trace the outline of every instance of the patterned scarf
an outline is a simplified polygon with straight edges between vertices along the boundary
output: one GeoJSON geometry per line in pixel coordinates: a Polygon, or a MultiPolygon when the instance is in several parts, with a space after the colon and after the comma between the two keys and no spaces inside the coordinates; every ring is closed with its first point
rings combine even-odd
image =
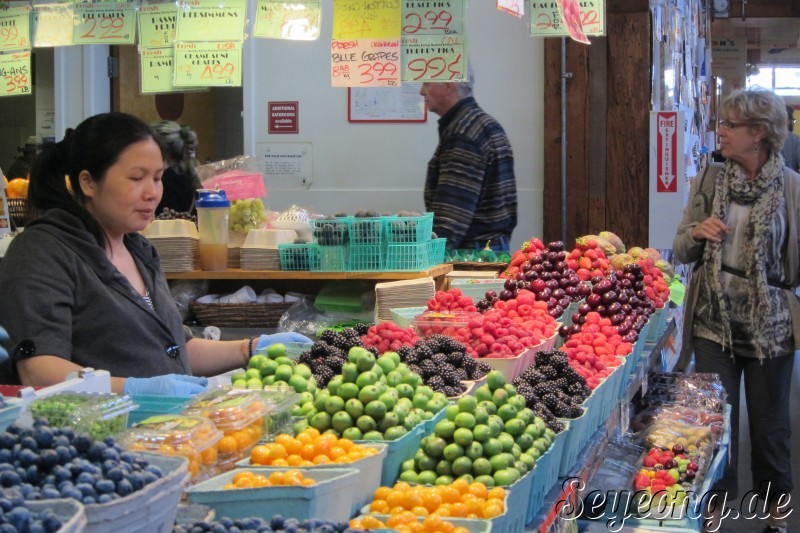
{"type": "MultiPolygon", "coordinates": [[[[770,300],[767,281],[765,260],[769,231],[782,197],[784,188],[783,173],[784,163],[780,153],[771,153],[766,163],[754,179],[748,179],[741,166],[728,160],[717,176],[711,215],[725,222],[728,206],[731,201],[744,205],[752,205],[745,231],[745,245],[741,253],[744,260],[746,277],[749,285],[748,303],[754,343],[759,359],[777,354],[776,339],[764,339],[765,324],[777,311],[779,303],[770,300]]],[[[722,242],[705,241],[703,261],[708,266],[705,271],[707,294],[707,301],[718,300],[722,326],[723,349],[727,343],[732,350],[729,303],[722,289],[721,276],[721,255],[722,242]]]]}

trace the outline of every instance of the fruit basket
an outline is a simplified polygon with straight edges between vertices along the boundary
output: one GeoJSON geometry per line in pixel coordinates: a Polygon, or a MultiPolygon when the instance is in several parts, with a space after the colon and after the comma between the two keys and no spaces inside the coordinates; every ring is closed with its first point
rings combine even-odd
{"type": "Polygon", "coordinates": [[[418,216],[396,216],[388,217],[386,224],[387,238],[389,244],[425,243],[431,240],[431,235],[433,223],[433,213],[425,213],[424,215],[418,216]]]}
{"type": "Polygon", "coordinates": [[[347,271],[349,262],[349,246],[345,245],[334,245],[326,246],[318,245],[319,261],[311,265],[311,271],[336,272],[340,272],[347,271]]]}
{"type": "Polygon", "coordinates": [[[377,442],[387,444],[387,452],[383,462],[380,481],[381,485],[392,485],[398,478],[401,468],[403,462],[413,457],[414,453],[419,449],[422,438],[425,432],[425,422],[422,422],[397,439],[392,441],[354,441],[360,444],[369,445],[375,444],[377,442]]]}
{"type": "Polygon", "coordinates": [[[385,247],[379,244],[352,244],[349,251],[348,266],[348,271],[381,271],[384,269],[385,257],[385,247]]]}
{"type": "Polygon", "coordinates": [[[350,237],[350,229],[352,222],[352,217],[340,217],[333,219],[318,219],[310,220],[309,223],[311,230],[313,242],[323,247],[332,246],[345,246],[349,243],[350,237]]]}
{"type": "Polygon", "coordinates": [[[0,431],[3,431],[17,419],[22,409],[22,403],[20,400],[9,398],[4,398],[5,407],[0,407],[0,431]]]}
{"type": "Polygon", "coordinates": [[[275,328],[283,314],[292,306],[293,302],[232,304],[205,304],[195,301],[190,303],[189,307],[201,326],[231,327],[275,328]]]}
{"type": "Polygon", "coordinates": [[[52,427],[70,427],[81,433],[86,433],[96,440],[102,440],[108,437],[117,435],[126,429],[129,413],[138,407],[129,396],[119,396],[112,394],[81,392],[62,392],[34,400],[29,406],[31,416],[35,419],[45,419],[52,427]]]}
{"type": "MultiPolygon", "coordinates": [[[[223,489],[225,485],[230,483],[238,470],[225,473],[188,488],[186,492],[189,502],[207,505],[215,510],[217,515],[238,518],[254,516],[269,518],[276,514],[301,519],[319,517],[323,516],[332,521],[345,521],[349,519],[352,507],[352,502],[359,477],[357,470],[350,468],[313,469],[300,469],[304,477],[313,479],[316,483],[310,486],[278,486],[236,489],[223,489]]],[[[287,471],[292,469],[282,468],[274,470],[287,471]]]]}
{"type": "Polygon", "coordinates": [[[386,241],[386,227],[389,217],[353,217],[350,222],[349,231],[349,236],[351,244],[362,245],[383,245],[386,241]]]}
{"type": "Polygon", "coordinates": [[[544,504],[544,498],[558,481],[561,458],[563,454],[565,443],[569,436],[569,429],[571,424],[570,420],[562,420],[565,429],[556,435],[547,451],[537,459],[533,471],[533,478],[527,510],[526,523],[530,523],[544,504]]]}
{"type": "MultiPolygon", "coordinates": [[[[464,528],[470,533],[489,533],[492,529],[492,520],[487,520],[447,517],[443,517],[442,520],[451,524],[456,528],[464,528]]],[[[372,516],[379,520],[385,524],[391,517],[391,515],[372,513],[359,515],[356,519],[362,519],[367,516],[372,516]]],[[[390,527],[386,529],[372,529],[372,531],[396,531],[390,527]]],[[[416,521],[420,523],[424,521],[424,517],[417,517],[416,521]]]]}
{"type": "Polygon", "coordinates": [[[26,501],[24,506],[33,512],[40,514],[50,510],[61,523],[58,533],[78,533],[84,531],[87,523],[84,506],[75,500],[71,499],[55,499],[57,500],[37,501],[26,501]]]}
{"type": "Polygon", "coordinates": [[[278,244],[281,270],[290,271],[309,271],[319,269],[319,250],[317,245],[312,243],[305,244],[278,244]]]}
{"type": "Polygon", "coordinates": [[[405,244],[395,243],[391,243],[387,246],[386,257],[386,264],[385,269],[391,271],[417,271],[427,269],[434,265],[442,262],[444,249],[442,246],[442,253],[441,260],[437,261],[432,260],[435,254],[431,253],[430,246],[430,242],[422,242],[420,243],[409,243],[405,244]]]}

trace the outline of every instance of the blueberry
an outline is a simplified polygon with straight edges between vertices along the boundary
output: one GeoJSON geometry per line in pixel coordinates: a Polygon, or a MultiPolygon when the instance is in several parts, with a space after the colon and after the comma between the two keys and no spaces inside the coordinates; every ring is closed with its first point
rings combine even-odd
{"type": "Polygon", "coordinates": [[[105,471],[105,477],[111,481],[118,482],[124,478],[124,474],[121,468],[114,467],[105,471]]]}
{"type": "Polygon", "coordinates": [[[38,468],[36,465],[32,465],[27,468],[26,473],[25,480],[29,483],[35,485],[39,485],[41,481],[41,476],[38,468]]]}
{"type": "Polygon", "coordinates": [[[107,494],[113,493],[116,488],[114,482],[106,479],[102,479],[97,481],[94,485],[95,488],[99,493],[104,494],[109,493],[107,494]]]}
{"type": "Polygon", "coordinates": [[[15,486],[20,484],[21,480],[20,476],[14,471],[3,471],[0,475],[0,484],[4,487],[10,487],[15,486]]]}
{"type": "Polygon", "coordinates": [[[16,423],[14,423],[6,429],[6,432],[13,435],[19,435],[22,429],[23,428],[16,423]]]}
{"type": "Polygon", "coordinates": [[[52,432],[49,428],[45,427],[43,428],[38,428],[34,435],[34,438],[40,449],[46,448],[50,448],[54,441],[54,436],[52,432]]]}
{"type": "Polygon", "coordinates": [[[12,461],[12,454],[10,449],[7,449],[4,448],[0,449],[0,463],[7,463],[12,461]]]}
{"type": "Polygon", "coordinates": [[[104,458],[104,454],[107,449],[107,447],[104,443],[100,442],[94,442],[90,447],[87,453],[88,457],[93,461],[101,462],[104,458]]]}
{"type": "Polygon", "coordinates": [[[45,517],[44,522],[45,527],[48,533],[53,533],[58,531],[62,526],[61,520],[53,514],[51,513],[45,517]]]}
{"type": "Polygon", "coordinates": [[[228,533],[241,533],[241,529],[235,526],[232,527],[228,529],[228,533]]]}
{"type": "Polygon", "coordinates": [[[31,513],[29,509],[23,506],[19,506],[5,514],[5,516],[8,522],[20,531],[23,531],[27,529],[27,525],[31,518],[31,513]]]}
{"type": "Polygon", "coordinates": [[[30,499],[31,495],[37,492],[33,485],[29,483],[22,483],[19,487],[19,489],[22,494],[23,498],[30,499]]]}
{"type": "Polygon", "coordinates": [[[197,525],[196,525],[194,526],[193,526],[189,533],[205,533],[206,530],[201,526],[197,525]]]}
{"type": "Polygon", "coordinates": [[[42,522],[37,520],[30,524],[28,531],[28,533],[47,533],[47,531],[45,527],[42,522]]]}
{"type": "Polygon", "coordinates": [[[89,496],[95,496],[96,494],[95,489],[93,485],[89,483],[76,483],[75,488],[79,490],[84,497],[89,496]]]}
{"type": "Polygon", "coordinates": [[[69,480],[72,478],[70,471],[64,467],[59,465],[53,468],[52,472],[55,477],[57,483],[58,482],[69,480]]]}
{"type": "Polygon", "coordinates": [[[135,455],[130,452],[124,452],[120,453],[120,460],[126,463],[133,464],[135,460],[135,455]]]}
{"type": "MultiPolygon", "coordinates": [[[[76,438],[75,432],[72,428],[64,427],[65,428],[60,428],[60,434],[72,441],[76,438]]],[[[88,437],[91,441],[91,438],[87,436],[87,439],[88,437]]]]}
{"type": "Polygon", "coordinates": [[[133,492],[133,487],[131,483],[127,479],[122,479],[116,483],[116,490],[119,495],[123,497],[128,495],[133,492]]]}
{"type": "Polygon", "coordinates": [[[59,435],[54,437],[52,447],[54,448],[58,446],[63,446],[67,447],[71,444],[70,440],[66,437],[62,435],[59,435]]]}
{"type": "Polygon", "coordinates": [[[63,465],[69,462],[72,458],[69,447],[63,446],[57,446],[55,449],[57,456],[58,463],[63,465]]]}
{"type": "MultiPolygon", "coordinates": [[[[143,475],[143,479],[145,484],[146,485],[150,484],[158,480],[158,477],[153,474],[154,473],[149,472],[145,472],[143,475]]],[[[1,483],[2,479],[0,476],[0,481],[1,483]]]]}
{"type": "Polygon", "coordinates": [[[127,478],[132,486],[134,491],[137,491],[143,488],[145,484],[144,478],[141,473],[136,472],[131,474],[127,478]]]}
{"type": "Polygon", "coordinates": [[[218,521],[221,525],[227,529],[234,526],[234,522],[231,518],[227,517],[221,517],[218,521]]]}
{"type": "Polygon", "coordinates": [[[50,470],[58,464],[58,455],[56,451],[52,449],[46,449],[41,451],[39,457],[39,465],[46,471],[50,470]]]}
{"type": "Polygon", "coordinates": [[[115,462],[119,462],[119,453],[113,448],[106,448],[103,452],[103,458],[106,460],[114,461],[115,462]]]}
{"type": "Polygon", "coordinates": [[[93,475],[86,472],[81,472],[75,480],[76,485],[81,483],[85,484],[94,485],[95,479],[93,475]]]}
{"type": "Polygon", "coordinates": [[[18,531],[13,525],[9,524],[3,524],[1,525],[0,526],[0,533],[18,533],[18,531]]]}
{"type": "Polygon", "coordinates": [[[82,500],[84,496],[78,489],[73,486],[71,486],[61,490],[62,497],[67,498],[71,498],[80,501],[82,500]]]}
{"type": "Polygon", "coordinates": [[[57,489],[48,487],[42,489],[41,493],[42,499],[56,499],[61,497],[61,493],[57,489]]]}
{"type": "Polygon", "coordinates": [[[93,504],[97,503],[96,497],[92,496],[86,496],[82,499],[82,503],[85,505],[93,504]]]}
{"type": "Polygon", "coordinates": [[[101,494],[97,499],[97,503],[101,504],[108,503],[112,501],[112,498],[110,494],[101,494]]]}
{"type": "Polygon", "coordinates": [[[15,469],[14,465],[10,463],[0,463],[0,473],[4,472],[5,471],[14,471],[15,469]]]}
{"type": "Polygon", "coordinates": [[[59,483],[57,487],[59,491],[63,491],[66,487],[74,487],[74,483],[69,479],[59,483]]]}
{"type": "Polygon", "coordinates": [[[163,477],[163,473],[160,468],[154,465],[148,465],[146,468],[147,471],[153,474],[158,478],[159,478],[163,477]]]}
{"type": "Polygon", "coordinates": [[[33,450],[34,451],[38,451],[39,447],[36,440],[31,436],[25,436],[20,439],[20,444],[23,449],[33,450]]]}
{"type": "Polygon", "coordinates": [[[282,515],[278,514],[273,516],[270,522],[270,525],[273,530],[279,530],[283,529],[284,525],[284,519],[282,515]]]}
{"type": "Polygon", "coordinates": [[[30,449],[24,449],[20,451],[19,460],[20,466],[27,468],[32,465],[36,465],[39,460],[39,455],[34,451],[30,449]]]}

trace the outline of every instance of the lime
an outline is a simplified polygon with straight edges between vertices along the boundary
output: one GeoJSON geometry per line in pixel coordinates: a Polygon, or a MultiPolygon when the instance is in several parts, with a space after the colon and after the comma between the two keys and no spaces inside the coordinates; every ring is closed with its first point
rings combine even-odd
{"type": "Polygon", "coordinates": [[[518,444],[514,443],[512,446],[511,453],[515,460],[518,460],[522,452],[522,451],[518,444]]]}
{"type": "Polygon", "coordinates": [[[353,441],[362,439],[362,432],[356,427],[350,427],[342,432],[342,437],[353,441]]]}
{"type": "Polygon", "coordinates": [[[310,426],[322,432],[323,431],[331,428],[331,417],[329,413],[325,412],[318,412],[313,416],[309,422],[310,426]]]}
{"type": "Polygon", "coordinates": [[[233,380],[232,383],[232,387],[238,389],[243,389],[247,388],[247,385],[246,380],[240,379],[238,380],[233,380]]]}
{"type": "Polygon", "coordinates": [[[476,389],[474,395],[476,399],[479,403],[485,401],[491,401],[492,397],[492,390],[486,385],[482,385],[476,389]]]}
{"type": "Polygon", "coordinates": [[[448,406],[449,401],[446,396],[439,393],[435,393],[433,397],[428,400],[428,410],[432,412],[437,413],[448,406]]]}
{"type": "Polygon", "coordinates": [[[342,366],[341,373],[344,381],[350,383],[355,383],[357,378],[359,374],[357,367],[354,363],[346,363],[342,366]]]}
{"type": "Polygon", "coordinates": [[[403,384],[408,384],[414,389],[420,386],[422,382],[422,377],[412,372],[410,372],[403,377],[403,384]]]}
{"type": "Polygon", "coordinates": [[[498,389],[493,392],[492,398],[492,402],[499,408],[501,406],[506,404],[509,396],[507,391],[503,389],[498,389]]]}
{"type": "Polygon", "coordinates": [[[231,380],[232,382],[237,381],[244,381],[248,380],[246,372],[238,372],[231,375],[231,380]]]}
{"type": "Polygon", "coordinates": [[[454,433],[453,438],[456,443],[462,446],[466,447],[472,444],[474,438],[473,434],[471,430],[466,428],[457,428],[454,433]]]}
{"type": "Polygon", "coordinates": [[[356,424],[359,430],[366,434],[366,433],[377,430],[377,425],[374,419],[366,415],[362,415],[356,420],[356,424]]]}
{"type": "Polygon", "coordinates": [[[445,411],[445,415],[446,419],[450,421],[454,421],[456,416],[460,413],[458,406],[454,404],[447,407],[446,407],[445,411]]]}
{"type": "Polygon", "coordinates": [[[482,406],[477,406],[474,413],[476,424],[486,424],[488,420],[490,413],[482,406]]]}
{"type": "Polygon", "coordinates": [[[532,449],[535,449],[539,451],[540,455],[544,454],[550,446],[550,441],[543,437],[542,438],[538,438],[533,441],[532,449]]]}
{"type": "Polygon", "coordinates": [[[261,365],[263,365],[269,359],[265,355],[257,354],[251,357],[248,363],[248,368],[254,368],[260,370],[261,365]]]}
{"type": "Polygon", "coordinates": [[[374,372],[370,371],[365,371],[357,376],[355,383],[359,388],[363,388],[370,385],[375,385],[378,380],[378,376],[374,372]]]}
{"type": "Polygon", "coordinates": [[[526,453],[521,453],[519,461],[526,465],[528,471],[532,470],[535,465],[535,461],[534,457],[526,453]]]}
{"type": "Polygon", "coordinates": [[[491,431],[488,425],[482,424],[477,424],[472,431],[474,440],[478,442],[483,443],[491,437],[491,431]]]}
{"type": "MultiPolygon", "coordinates": [[[[494,478],[490,475],[479,475],[475,477],[475,482],[479,482],[483,484],[488,488],[494,488],[495,484],[494,478]]],[[[473,471],[475,471],[475,467],[473,464],[473,471]]]]}
{"type": "Polygon", "coordinates": [[[260,371],[256,368],[250,368],[245,371],[245,376],[247,380],[253,379],[257,379],[261,380],[262,376],[260,371]]]}
{"type": "Polygon", "coordinates": [[[360,391],[358,386],[356,384],[352,383],[345,382],[340,385],[337,391],[337,395],[345,400],[355,399],[360,391]]]}
{"type": "Polygon", "coordinates": [[[375,356],[370,352],[364,349],[363,352],[358,354],[355,361],[358,371],[363,373],[372,370],[375,365],[376,361],[375,356]]]}
{"type": "Polygon", "coordinates": [[[477,476],[484,475],[489,475],[492,473],[492,469],[490,461],[484,457],[481,457],[473,459],[472,469],[472,473],[477,476]]]}
{"type": "Polygon", "coordinates": [[[246,381],[246,388],[254,390],[258,390],[262,389],[263,384],[261,379],[259,378],[251,378],[246,381]]]}
{"type": "Polygon", "coordinates": [[[344,411],[345,401],[341,397],[335,396],[331,396],[326,399],[324,409],[326,412],[332,415],[340,411],[344,411]]]}
{"type": "Polygon", "coordinates": [[[408,470],[401,472],[398,480],[413,484],[418,483],[418,475],[412,470],[408,470]]]}
{"type": "Polygon", "coordinates": [[[507,403],[515,407],[518,412],[526,408],[526,402],[525,398],[521,395],[515,393],[509,396],[507,403]]]}
{"type": "Polygon", "coordinates": [[[349,349],[347,356],[349,362],[356,363],[359,356],[364,354],[368,354],[372,355],[368,350],[362,347],[358,346],[354,346],[349,349]]]}
{"type": "Polygon", "coordinates": [[[495,471],[493,475],[494,480],[497,486],[509,486],[515,483],[521,477],[519,472],[515,469],[511,468],[507,468],[497,471],[495,471]]]}
{"type": "Polygon", "coordinates": [[[531,448],[532,444],[533,444],[534,438],[530,435],[526,433],[521,434],[515,437],[515,443],[519,446],[521,450],[525,451],[531,448]]]}
{"type": "Polygon", "coordinates": [[[525,429],[525,423],[521,419],[517,418],[512,418],[505,422],[505,431],[514,438],[523,434],[525,429]]]}
{"type": "Polygon", "coordinates": [[[465,455],[474,461],[475,459],[483,457],[483,446],[478,442],[473,442],[466,448],[465,455]]]}
{"type": "Polygon", "coordinates": [[[296,392],[301,393],[306,391],[309,383],[306,378],[300,375],[292,375],[288,381],[289,386],[293,388],[296,392]]]}
{"type": "Polygon", "coordinates": [[[415,470],[416,466],[416,462],[413,458],[412,459],[408,459],[402,462],[401,467],[401,472],[409,470],[415,470]]]}
{"type": "Polygon", "coordinates": [[[490,390],[495,391],[504,387],[506,383],[505,377],[502,372],[496,370],[492,370],[487,374],[486,379],[486,384],[490,390]]]}
{"type": "Polygon", "coordinates": [[[272,359],[276,359],[279,357],[286,355],[286,346],[282,343],[276,343],[267,347],[267,356],[272,359]]]}
{"type": "Polygon", "coordinates": [[[386,392],[381,394],[378,400],[386,406],[387,410],[391,410],[395,407],[397,399],[397,393],[392,388],[386,392]]]}
{"type": "Polygon", "coordinates": [[[418,474],[417,479],[417,483],[426,485],[430,485],[434,484],[437,477],[437,473],[432,470],[423,470],[418,474]]]}
{"type": "Polygon", "coordinates": [[[455,422],[456,427],[470,429],[474,428],[476,424],[475,417],[471,413],[463,412],[459,412],[455,417],[454,423],[455,422]]]}
{"type": "Polygon", "coordinates": [[[454,475],[459,476],[472,473],[472,460],[465,456],[464,457],[460,457],[453,461],[452,468],[454,475]]]}
{"type": "Polygon", "coordinates": [[[395,426],[389,428],[385,430],[383,437],[386,440],[391,441],[396,440],[400,438],[408,432],[403,426],[395,426]]]}
{"type": "Polygon", "coordinates": [[[449,440],[452,438],[454,433],[456,429],[455,423],[447,419],[443,419],[438,422],[434,427],[434,434],[444,439],[449,440]]]}
{"type": "Polygon", "coordinates": [[[374,430],[363,433],[362,440],[377,441],[384,440],[384,435],[378,431],[374,430]]]}
{"type": "Polygon", "coordinates": [[[456,443],[451,443],[444,447],[443,454],[442,454],[445,459],[451,462],[460,457],[464,456],[465,452],[463,447],[456,443]]]}
{"type": "Polygon", "coordinates": [[[531,423],[535,419],[535,414],[532,409],[526,407],[522,407],[524,408],[518,410],[517,418],[521,419],[527,425],[531,423]]]}
{"type": "Polygon", "coordinates": [[[478,400],[473,396],[466,395],[458,399],[457,404],[460,412],[472,413],[473,415],[476,411],[478,400]]]}
{"type": "Polygon", "coordinates": [[[426,385],[421,385],[417,387],[416,387],[415,391],[417,394],[421,394],[425,396],[427,399],[431,399],[434,395],[434,391],[430,386],[426,385]]]}
{"type": "Polygon", "coordinates": [[[447,444],[445,440],[437,436],[433,436],[428,439],[425,449],[426,454],[431,457],[436,458],[442,457],[443,451],[447,444]]]}
{"type": "Polygon", "coordinates": [[[500,453],[490,457],[489,460],[493,472],[497,472],[507,468],[513,464],[513,457],[509,454],[500,453]]]}
{"type": "Polygon", "coordinates": [[[510,453],[515,443],[512,436],[505,432],[501,432],[501,433],[497,438],[501,443],[503,447],[504,452],[510,453]]]}
{"type": "Polygon", "coordinates": [[[449,485],[453,483],[454,479],[452,476],[448,475],[441,475],[436,478],[434,482],[434,485],[449,485]]]}
{"type": "Polygon", "coordinates": [[[377,364],[382,370],[386,375],[396,369],[396,364],[394,360],[390,357],[387,358],[385,354],[378,358],[376,362],[377,364]]]}
{"type": "Polygon", "coordinates": [[[504,427],[504,422],[499,416],[495,415],[490,415],[489,421],[487,423],[491,431],[491,436],[496,437],[503,431],[504,427]]]}
{"type": "Polygon", "coordinates": [[[358,399],[365,405],[372,401],[376,400],[380,397],[381,393],[379,389],[374,385],[367,385],[361,389],[358,395],[358,399]]]}
{"type": "Polygon", "coordinates": [[[513,467],[516,470],[520,473],[520,476],[524,476],[528,471],[529,469],[526,464],[519,460],[518,460],[514,462],[513,467]]]}
{"type": "Polygon", "coordinates": [[[401,383],[397,385],[396,384],[395,388],[401,398],[406,398],[410,399],[413,398],[414,392],[414,388],[410,385],[406,383],[401,383]]]}
{"type": "Polygon", "coordinates": [[[306,416],[313,411],[316,415],[316,410],[312,402],[308,402],[308,403],[303,404],[300,409],[300,412],[301,416],[306,416]]]}
{"type": "Polygon", "coordinates": [[[497,406],[490,400],[486,401],[483,401],[479,403],[479,407],[483,408],[489,415],[492,415],[497,413],[497,406]]]}
{"type": "Polygon", "coordinates": [[[334,413],[331,419],[331,425],[335,430],[341,434],[347,429],[353,426],[353,420],[351,416],[345,411],[341,411],[334,413]]]}
{"type": "Polygon", "coordinates": [[[334,396],[338,394],[338,388],[342,385],[343,381],[341,376],[334,376],[328,383],[326,388],[330,395],[334,396]]]}
{"type": "Polygon", "coordinates": [[[279,365],[287,365],[292,366],[296,363],[293,360],[288,357],[284,356],[281,356],[273,360],[279,365]]]}
{"type": "Polygon", "coordinates": [[[293,368],[293,372],[295,375],[299,375],[307,379],[311,378],[313,374],[310,368],[305,364],[296,364],[293,368]]]}
{"type": "Polygon", "coordinates": [[[446,475],[450,476],[453,475],[452,464],[451,462],[443,459],[438,462],[437,466],[435,471],[440,475],[446,475]]]}
{"type": "Polygon", "coordinates": [[[457,479],[460,479],[465,481],[468,483],[472,483],[474,480],[473,476],[470,474],[464,474],[462,475],[457,477],[457,479]]]}
{"type": "Polygon", "coordinates": [[[416,461],[418,467],[420,471],[428,470],[433,471],[438,463],[437,459],[429,456],[424,452],[421,453],[421,458],[416,461]]]}
{"type": "Polygon", "coordinates": [[[502,443],[498,439],[494,438],[489,438],[486,442],[482,443],[483,448],[485,457],[493,457],[503,452],[502,443]]]}
{"type": "Polygon", "coordinates": [[[386,374],[385,378],[387,383],[391,387],[395,387],[402,383],[403,377],[401,373],[397,371],[393,371],[386,374]]]}
{"type": "Polygon", "coordinates": [[[362,403],[358,399],[352,398],[346,401],[345,406],[346,411],[354,420],[358,418],[364,414],[364,408],[362,403]]]}
{"type": "Polygon", "coordinates": [[[307,420],[303,419],[301,419],[296,422],[293,426],[292,430],[295,434],[299,434],[300,433],[309,427],[307,420]]]}
{"type": "Polygon", "coordinates": [[[426,409],[428,405],[428,397],[419,393],[413,395],[412,402],[415,407],[421,409],[426,409]]]}
{"type": "Polygon", "coordinates": [[[396,407],[404,409],[407,413],[412,407],[413,409],[413,405],[410,399],[410,397],[402,397],[402,394],[397,400],[396,407]]]}
{"type": "MultiPolygon", "coordinates": [[[[391,428],[396,427],[403,426],[398,415],[393,412],[386,412],[382,420],[379,421],[378,428],[379,430],[385,432],[391,428]]],[[[367,410],[369,415],[369,406],[373,403],[380,403],[379,401],[368,403],[367,410]]],[[[372,416],[377,420],[380,418],[372,416]]]]}

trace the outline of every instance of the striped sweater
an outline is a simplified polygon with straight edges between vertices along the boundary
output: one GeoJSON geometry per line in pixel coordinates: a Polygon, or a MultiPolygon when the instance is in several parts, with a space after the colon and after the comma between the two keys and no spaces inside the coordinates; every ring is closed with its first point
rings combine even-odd
{"type": "Polygon", "coordinates": [[[428,166],[424,197],[426,209],[434,213],[434,230],[439,237],[447,237],[447,248],[473,248],[476,243],[483,247],[488,240],[503,236],[508,240],[517,223],[517,197],[511,145],[501,125],[480,108],[472,96],[461,100],[439,119],[439,144],[428,166]]]}

